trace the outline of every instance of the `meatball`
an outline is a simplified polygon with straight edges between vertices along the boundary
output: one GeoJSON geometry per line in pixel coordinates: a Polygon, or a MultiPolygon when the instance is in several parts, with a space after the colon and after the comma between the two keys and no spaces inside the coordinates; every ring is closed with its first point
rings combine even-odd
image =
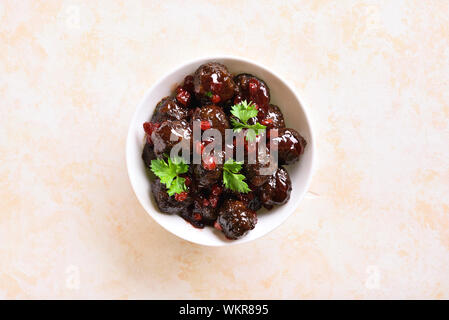
{"type": "Polygon", "coordinates": [[[240,74],[233,78],[238,88],[238,95],[236,100],[239,101],[245,100],[255,102],[259,107],[264,106],[269,104],[270,98],[270,91],[268,87],[264,81],[250,74],[240,74]]]}
{"type": "Polygon", "coordinates": [[[224,155],[224,151],[214,150],[218,152],[212,152],[207,155],[204,152],[202,155],[201,164],[193,164],[193,175],[197,183],[199,189],[209,188],[211,186],[217,183],[221,182],[223,169],[224,155]]]}
{"type": "Polygon", "coordinates": [[[262,204],[258,193],[258,189],[254,186],[249,183],[249,186],[251,190],[255,190],[247,193],[238,193],[237,195],[237,199],[243,202],[250,209],[254,211],[255,211],[259,210],[262,206],[262,204]]]}
{"type": "Polygon", "coordinates": [[[181,217],[193,226],[193,227],[202,229],[205,225],[203,221],[201,221],[201,220],[197,213],[193,211],[193,205],[185,210],[182,210],[180,214],[181,217]]]}
{"type": "Polygon", "coordinates": [[[193,121],[201,121],[201,127],[204,131],[210,128],[216,129],[220,131],[222,135],[222,139],[224,140],[225,130],[230,128],[229,122],[222,108],[215,105],[208,105],[201,108],[196,108],[194,112],[192,117],[193,121]]]}
{"type": "Polygon", "coordinates": [[[262,175],[260,171],[266,166],[269,166],[269,164],[261,165],[263,164],[257,163],[255,164],[249,164],[245,165],[246,175],[247,178],[250,183],[257,187],[258,187],[264,184],[268,181],[269,175],[262,175]]]}
{"type": "Polygon", "coordinates": [[[207,188],[217,183],[222,180],[223,164],[216,164],[215,166],[209,167],[202,164],[193,164],[193,173],[199,189],[207,188]]]}
{"type": "Polygon", "coordinates": [[[290,128],[280,128],[278,131],[278,136],[272,139],[278,150],[278,159],[281,164],[291,164],[299,160],[300,155],[303,153],[305,148],[307,144],[306,140],[295,130],[290,128]]]}
{"type": "Polygon", "coordinates": [[[292,188],[291,181],[288,173],[286,169],[280,166],[273,175],[269,177],[268,181],[260,189],[260,198],[263,205],[267,207],[271,207],[273,205],[281,205],[287,203],[289,199],[292,188]]]}
{"type": "Polygon", "coordinates": [[[154,152],[157,157],[162,157],[164,153],[169,154],[171,149],[178,143],[183,143],[190,144],[186,147],[190,147],[191,143],[192,130],[187,122],[183,120],[178,121],[166,121],[162,122],[158,128],[152,132],[151,136],[151,140],[154,145],[154,152]],[[173,142],[171,138],[173,133],[174,136],[173,142]]]}
{"type": "Polygon", "coordinates": [[[182,120],[188,117],[188,111],[185,107],[178,103],[176,99],[171,97],[165,97],[158,103],[151,119],[151,122],[155,123],[159,123],[168,120],[182,120]]]}
{"type": "Polygon", "coordinates": [[[236,92],[237,88],[233,80],[232,75],[224,65],[216,62],[211,62],[202,65],[194,72],[194,91],[197,99],[203,102],[212,101],[210,102],[217,103],[224,102],[232,98],[236,92]]]}
{"type": "Polygon", "coordinates": [[[222,231],[228,239],[238,239],[246,235],[248,231],[254,229],[257,222],[257,217],[256,212],[250,209],[246,206],[244,202],[237,200],[227,199],[221,207],[219,211],[219,215],[217,221],[217,228],[222,230],[222,231]]]}
{"type": "Polygon", "coordinates": [[[201,221],[206,224],[211,225],[216,221],[218,214],[218,210],[221,200],[220,200],[223,190],[223,186],[220,184],[216,184],[211,187],[207,189],[201,191],[197,193],[194,199],[193,212],[195,219],[201,221]]]}
{"type": "Polygon", "coordinates": [[[217,201],[209,201],[213,198],[206,196],[206,193],[200,193],[194,198],[193,211],[194,218],[208,225],[212,225],[217,218],[218,214],[217,211],[218,199],[217,197],[217,201]]]}
{"type": "Polygon", "coordinates": [[[267,182],[270,176],[276,168],[276,167],[270,170],[270,166],[275,164],[274,158],[270,154],[269,148],[265,148],[265,153],[258,152],[256,159],[256,163],[252,164],[248,163],[244,165],[245,170],[247,179],[250,183],[256,187],[259,187],[267,182]]]}
{"type": "Polygon", "coordinates": [[[285,124],[283,115],[278,106],[271,104],[259,108],[259,111],[257,116],[258,122],[267,127],[267,129],[280,128],[285,128],[285,124]]]}
{"type": "Polygon", "coordinates": [[[200,190],[196,188],[196,184],[192,179],[192,187],[190,188],[193,199],[193,203],[189,210],[182,211],[181,216],[195,227],[202,228],[206,225],[213,225],[217,218],[218,214],[218,210],[220,202],[220,197],[223,191],[223,187],[221,184],[217,184],[207,189],[200,190]]]}
{"type": "Polygon", "coordinates": [[[166,188],[164,184],[163,185],[158,177],[151,183],[151,190],[158,207],[162,212],[172,214],[178,214],[185,210],[193,203],[193,199],[190,195],[182,201],[177,200],[175,196],[169,196],[166,188]]]}
{"type": "Polygon", "coordinates": [[[156,156],[153,149],[152,145],[148,142],[146,142],[142,154],[142,158],[145,164],[148,168],[151,168],[151,160],[156,159],[156,156]]]}

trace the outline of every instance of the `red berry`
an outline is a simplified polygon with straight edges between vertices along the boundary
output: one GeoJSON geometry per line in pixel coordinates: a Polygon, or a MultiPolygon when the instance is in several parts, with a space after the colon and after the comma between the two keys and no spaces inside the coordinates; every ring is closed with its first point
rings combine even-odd
{"type": "Polygon", "coordinates": [[[188,106],[189,102],[190,104],[191,97],[190,93],[187,91],[183,89],[181,89],[177,95],[176,98],[178,102],[185,106],[188,106]]]}
{"type": "Polygon", "coordinates": [[[202,203],[204,207],[210,206],[208,205],[210,204],[208,199],[204,198],[206,199],[203,199],[203,203],[202,203]]]}
{"type": "Polygon", "coordinates": [[[263,120],[262,119],[261,124],[267,126],[273,123],[273,119],[269,118],[263,120]]]}
{"type": "Polygon", "coordinates": [[[211,128],[211,124],[209,120],[202,120],[200,126],[201,126],[201,130],[203,130],[203,131],[207,130],[211,128]]]}
{"type": "Polygon", "coordinates": [[[196,221],[200,221],[202,218],[201,214],[197,212],[193,214],[193,219],[196,221]]]}
{"type": "Polygon", "coordinates": [[[143,125],[144,131],[149,135],[151,135],[153,131],[157,129],[160,125],[159,123],[145,122],[143,125]]]}
{"type": "Polygon", "coordinates": [[[221,187],[218,185],[214,185],[212,188],[211,193],[215,196],[219,196],[222,192],[222,187],[221,187]]]}
{"type": "Polygon", "coordinates": [[[211,99],[211,101],[215,104],[219,103],[221,101],[221,97],[219,95],[215,94],[214,94],[211,99]]]}
{"type": "Polygon", "coordinates": [[[187,187],[190,186],[191,182],[191,178],[189,177],[185,177],[185,184],[187,187]]]}
{"type": "Polygon", "coordinates": [[[147,133],[149,135],[151,135],[152,131],[152,124],[149,122],[144,122],[143,124],[143,128],[146,134],[147,133]]]}
{"type": "Polygon", "coordinates": [[[216,208],[218,204],[218,198],[216,197],[212,197],[209,199],[210,205],[214,208],[216,208]]]}
{"type": "Polygon", "coordinates": [[[249,91],[251,95],[256,95],[257,93],[258,87],[259,85],[258,80],[254,79],[250,79],[249,82],[249,91]]]}
{"type": "Polygon", "coordinates": [[[151,144],[152,144],[151,137],[152,132],[158,128],[159,127],[159,123],[145,122],[144,121],[143,126],[144,130],[147,135],[147,142],[151,144]]]}
{"type": "Polygon", "coordinates": [[[188,193],[186,192],[183,192],[175,194],[175,200],[178,201],[182,201],[186,200],[186,199],[188,195],[188,193]]]}
{"type": "Polygon", "coordinates": [[[214,225],[214,229],[215,227],[216,229],[221,231],[222,229],[222,228],[218,221],[215,221],[214,225]]]}
{"type": "Polygon", "coordinates": [[[212,156],[206,156],[203,160],[203,167],[207,170],[214,170],[216,167],[215,158],[212,156]]]}

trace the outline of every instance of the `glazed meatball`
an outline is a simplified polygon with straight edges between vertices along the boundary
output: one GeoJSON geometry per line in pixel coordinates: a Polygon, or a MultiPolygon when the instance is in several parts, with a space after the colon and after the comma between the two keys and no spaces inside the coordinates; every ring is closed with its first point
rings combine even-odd
{"type": "Polygon", "coordinates": [[[272,138],[276,145],[277,145],[279,162],[282,164],[290,164],[298,161],[300,156],[304,151],[307,144],[306,140],[295,130],[290,128],[282,128],[278,130],[278,135],[276,138],[272,138]]]}
{"type": "Polygon", "coordinates": [[[169,97],[165,97],[158,103],[151,119],[151,122],[155,123],[159,123],[168,120],[182,120],[188,117],[188,110],[178,102],[175,98],[169,97]]]}
{"type": "Polygon", "coordinates": [[[222,230],[222,231],[228,239],[238,239],[246,235],[248,231],[253,230],[257,222],[257,217],[256,212],[250,209],[246,206],[244,202],[237,200],[227,199],[221,207],[219,211],[219,215],[217,221],[217,228],[222,230]]]}
{"type": "Polygon", "coordinates": [[[212,152],[207,155],[204,151],[201,159],[201,164],[193,164],[193,175],[197,183],[199,189],[209,188],[211,186],[219,182],[221,182],[222,178],[223,167],[224,157],[225,152],[216,150],[217,152],[212,152]]]}
{"type": "Polygon", "coordinates": [[[194,227],[196,228],[200,228],[200,229],[204,228],[205,224],[200,218],[197,213],[193,211],[193,205],[185,210],[182,210],[180,214],[180,216],[194,227]]]}
{"type": "Polygon", "coordinates": [[[269,177],[268,181],[260,189],[260,198],[263,205],[269,208],[274,205],[280,205],[284,204],[289,200],[292,187],[290,178],[288,173],[286,169],[280,166],[273,175],[269,177]]]}
{"type": "Polygon", "coordinates": [[[259,210],[262,206],[262,204],[258,193],[258,189],[250,183],[248,184],[251,190],[255,190],[247,193],[238,193],[236,196],[237,199],[241,201],[250,209],[254,211],[255,211],[259,210]]]}
{"type": "Polygon", "coordinates": [[[261,173],[261,169],[266,166],[270,166],[269,165],[262,165],[258,163],[255,164],[249,164],[245,165],[245,169],[247,174],[246,176],[249,182],[255,186],[258,187],[264,184],[268,181],[269,175],[262,175],[261,173]]]}
{"type": "Polygon", "coordinates": [[[209,101],[215,104],[227,101],[233,97],[237,90],[237,88],[233,80],[232,75],[224,65],[216,62],[212,62],[201,65],[194,74],[194,92],[199,101],[205,102],[209,101]]]}
{"type": "Polygon", "coordinates": [[[157,159],[152,146],[149,142],[146,142],[142,154],[142,158],[145,164],[148,168],[151,168],[151,160],[157,159]]]}
{"type": "Polygon", "coordinates": [[[259,187],[267,182],[269,178],[275,169],[275,168],[270,170],[270,166],[275,164],[274,159],[270,154],[270,149],[266,148],[264,153],[258,152],[256,159],[256,163],[253,164],[247,163],[244,166],[246,173],[247,180],[256,187],[259,187]]]}
{"type": "Polygon", "coordinates": [[[214,185],[210,188],[201,190],[197,189],[191,189],[195,188],[196,184],[192,183],[193,187],[188,189],[192,190],[196,190],[190,192],[193,199],[193,203],[189,210],[184,210],[181,214],[181,216],[195,227],[202,228],[206,225],[213,225],[217,218],[218,214],[218,209],[221,202],[220,197],[223,191],[223,186],[218,184],[214,185]]]}
{"type": "Polygon", "coordinates": [[[181,143],[191,144],[191,139],[192,131],[189,124],[183,120],[178,121],[166,121],[162,122],[158,128],[152,132],[151,136],[151,140],[154,145],[154,153],[158,158],[162,157],[164,153],[169,154],[171,149],[177,144],[183,142],[181,143]],[[173,140],[171,139],[172,133],[176,139],[173,140]]]}
{"type": "Polygon", "coordinates": [[[193,172],[194,176],[199,188],[201,189],[209,187],[222,180],[223,164],[217,164],[214,166],[207,167],[209,166],[202,164],[193,164],[193,172]]]}
{"type": "Polygon", "coordinates": [[[197,193],[194,199],[193,212],[195,219],[200,221],[206,224],[211,225],[216,221],[218,214],[218,209],[220,205],[221,201],[221,195],[223,191],[223,186],[220,184],[216,184],[206,190],[197,193]]]}
{"type": "Polygon", "coordinates": [[[267,127],[267,129],[280,128],[285,128],[285,124],[283,115],[278,106],[271,104],[259,108],[259,111],[257,116],[258,122],[267,127]]]}
{"type": "Polygon", "coordinates": [[[157,178],[151,182],[151,190],[153,194],[155,200],[160,210],[165,213],[174,214],[180,213],[188,208],[192,204],[193,200],[191,196],[188,197],[182,201],[177,200],[175,196],[169,196],[166,188],[164,184],[162,184],[159,178],[157,178]]]}
{"type": "Polygon", "coordinates": [[[238,94],[235,102],[243,101],[244,100],[251,101],[255,103],[259,106],[264,106],[269,104],[270,98],[270,91],[268,87],[264,81],[250,74],[240,74],[233,78],[238,88],[238,94]]]}
{"type": "Polygon", "coordinates": [[[194,112],[192,117],[193,121],[201,121],[201,127],[204,131],[210,128],[216,129],[220,131],[222,135],[222,138],[224,141],[225,129],[229,129],[229,122],[227,118],[225,113],[222,108],[215,105],[208,105],[200,108],[196,108],[194,112]]]}
{"type": "Polygon", "coordinates": [[[195,197],[193,207],[193,214],[195,219],[209,225],[212,225],[216,219],[218,215],[217,210],[218,200],[217,198],[217,202],[211,203],[208,196],[206,194],[200,193],[195,197]]]}

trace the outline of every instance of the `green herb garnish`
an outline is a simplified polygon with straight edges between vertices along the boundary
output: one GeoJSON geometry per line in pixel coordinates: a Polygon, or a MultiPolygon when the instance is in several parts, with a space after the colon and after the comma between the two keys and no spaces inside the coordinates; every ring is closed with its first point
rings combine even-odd
{"type": "Polygon", "coordinates": [[[240,120],[240,121],[233,118],[230,120],[233,126],[234,132],[239,132],[243,129],[248,129],[246,136],[247,141],[254,141],[257,135],[263,132],[267,128],[263,124],[257,123],[253,125],[250,125],[246,122],[251,118],[256,117],[259,111],[255,107],[255,105],[250,102],[249,105],[246,100],[245,100],[231,107],[231,112],[234,116],[240,120]]]}
{"type": "Polygon", "coordinates": [[[185,178],[178,176],[188,171],[188,165],[184,163],[183,159],[178,157],[172,160],[169,156],[168,159],[168,163],[161,159],[156,159],[151,161],[151,170],[156,176],[160,178],[161,182],[166,185],[167,189],[167,193],[171,196],[188,190],[185,184],[185,178]]]}
{"type": "Polygon", "coordinates": [[[241,170],[243,162],[237,162],[232,159],[228,159],[223,166],[223,182],[225,187],[231,190],[244,193],[247,193],[251,191],[246,182],[243,181],[246,177],[242,174],[237,173],[241,170]]]}
{"type": "Polygon", "coordinates": [[[212,98],[213,95],[211,91],[209,91],[205,93],[206,96],[210,98],[212,98]]]}

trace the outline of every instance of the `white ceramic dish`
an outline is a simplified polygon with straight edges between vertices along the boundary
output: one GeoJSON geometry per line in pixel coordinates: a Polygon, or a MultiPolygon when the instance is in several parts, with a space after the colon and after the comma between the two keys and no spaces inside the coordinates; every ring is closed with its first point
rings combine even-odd
{"type": "Polygon", "coordinates": [[[164,228],[181,238],[198,244],[210,246],[221,246],[242,243],[257,239],[273,230],[281,224],[295,211],[308,188],[311,180],[314,164],[315,145],[311,123],[305,109],[292,87],[270,70],[250,60],[234,57],[207,57],[185,63],[164,76],[148,90],[139,105],[133,117],[129,128],[126,147],[126,158],[129,177],[136,196],[149,215],[164,228]],[[225,64],[233,74],[250,73],[264,80],[270,88],[271,98],[271,103],[278,105],[283,113],[287,127],[294,128],[306,139],[307,143],[304,153],[296,164],[287,167],[292,181],[292,192],[289,202],[282,206],[277,206],[268,212],[258,211],[258,222],[255,228],[244,237],[238,240],[227,240],[222,233],[210,227],[199,229],[195,228],[177,215],[169,215],[160,212],[151,194],[150,185],[141,156],[144,143],[144,132],[141,124],[150,119],[156,105],[163,97],[170,95],[177,84],[182,82],[185,76],[192,73],[202,64],[211,61],[215,61],[225,64]]]}

